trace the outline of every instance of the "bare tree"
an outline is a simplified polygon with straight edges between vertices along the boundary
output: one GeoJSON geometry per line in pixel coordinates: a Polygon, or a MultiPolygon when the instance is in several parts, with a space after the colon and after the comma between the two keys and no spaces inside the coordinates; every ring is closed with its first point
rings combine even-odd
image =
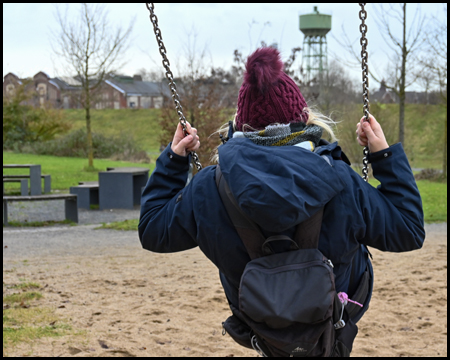
{"type": "Polygon", "coordinates": [[[322,111],[329,112],[339,104],[355,104],[360,98],[357,91],[358,88],[351,78],[345,67],[335,60],[331,60],[329,64],[329,68],[321,86],[315,86],[320,92],[317,101],[317,105],[319,105],[322,111]]]}
{"type": "MultiPolygon", "coordinates": [[[[400,9],[395,8],[391,3],[387,12],[382,6],[380,11],[376,12],[385,40],[387,36],[393,45],[389,45],[394,51],[395,59],[400,59],[401,63],[399,70],[396,73],[393,82],[385,86],[392,90],[399,98],[399,141],[403,143],[405,139],[404,120],[406,88],[415,82],[416,78],[414,75],[407,84],[406,76],[407,72],[406,64],[409,57],[410,58],[415,50],[420,48],[422,36],[421,36],[424,20],[420,15],[417,9],[407,36],[407,26],[406,3],[400,4],[400,9]],[[392,19],[399,22],[402,27],[402,37],[400,38],[391,30],[390,21],[392,19]],[[413,27],[417,20],[417,28],[413,27]]],[[[376,79],[377,83],[380,81],[376,79]]]]}
{"type": "Polygon", "coordinates": [[[58,7],[56,17],[59,24],[59,31],[53,34],[52,47],[55,54],[61,58],[67,66],[67,71],[75,72],[81,84],[82,92],[81,101],[86,113],[87,146],[88,152],[88,169],[93,170],[93,151],[90,112],[93,101],[93,97],[107,76],[115,72],[122,66],[121,59],[129,45],[128,41],[133,27],[133,20],[127,29],[123,30],[120,26],[115,28],[111,27],[107,18],[108,13],[103,5],[82,3],[79,18],[73,22],[67,21],[67,10],[63,17],[58,7]]]}
{"type": "Polygon", "coordinates": [[[164,72],[160,69],[156,70],[152,69],[153,70],[147,70],[146,68],[142,68],[136,72],[136,74],[141,76],[144,81],[154,82],[159,83],[165,79],[164,72]]]}
{"type": "MultiPolygon", "coordinates": [[[[221,69],[213,69],[206,59],[207,47],[199,49],[196,40],[195,30],[187,33],[183,54],[186,61],[184,66],[177,65],[180,74],[179,78],[175,79],[183,110],[183,114],[188,122],[197,129],[202,145],[197,153],[203,166],[208,165],[213,149],[221,142],[218,135],[211,137],[210,135],[217,131],[232,115],[226,107],[227,103],[225,98],[229,92],[230,85],[228,81],[224,81],[227,77],[232,80],[232,76],[221,69]]],[[[179,121],[179,117],[174,107],[172,99],[167,95],[167,91],[162,91],[166,99],[162,108],[160,125],[162,129],[160,139],[162,145],[169,143],[173,137],[174,132],[179,121]]]]}
{"type": "MultiPolygon", "coordinates": [[[[404,144],[405,138],[404,122],[405,112],[405,108],[406,88],[413,84],[417,80],[416,72],[413,68],[414,64],[410,61],[421,48],[423,41],[423,32],[425,17],[421,15],[418,7],[416,11],[410,25],[407,22],[406,3],[402,3],[397,5],[389,4],[386,10],[382,4],[375,10],[378,26],[387,46],[392,50],[392,54],[389,60],[389,69],[391,69],[391,73],[388,79],[385,83],[386,88],[392,90],[397,96],[399,100],[399,141],[404,144]],[[402,30],[400,34],[395,33],[393,23],[398,23],[402,30]]],[[[353,44],[344,31],[344,44],[336,39],[358,62],[361,62],[360,51],[356,51],[353,44]]],[[[369,66],[369,73],[374,80],[379,83],[387,79],[377,75],[372,66],[369,66]]],[[[369,56],[369,60],[372,64],[375,60],[369,56]]]]}
{"type": "MultiPolygon", "coordinates": [[[[445,21],[439,21],[435,16],[427,27],[426,34],[426,50],[425,55],[419,58],[420,63],[423,64],[428,72],[434,75],[435,84],[438,88],[441,100],[441,104],[446,108],[445,115],[446,113],[445,123],[443,131],[444,136],[443,147],[443,173],[446,178],[447,176],[447,20],[447,16],[445,16],[445,21]]],[[[447,13],[447,4],[444,4],[443,12],[447,13]]]]}
{"type": "Polygon", "coordinates": [[[417,81],[420,86],[424,89],[425,93],[425,104],[427,105],[430,103],[429,98],[430,92],[432,89],[435,82],[435,74],[427,68],[425,67],[421,72],[417,74],[417,81]]]}

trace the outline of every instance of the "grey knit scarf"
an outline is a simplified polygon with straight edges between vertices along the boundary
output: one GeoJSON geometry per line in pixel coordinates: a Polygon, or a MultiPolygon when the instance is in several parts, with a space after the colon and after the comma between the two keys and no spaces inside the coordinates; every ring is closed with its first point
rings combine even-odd
{"type": "Polygon", "coordinates": [[[314,125],[307,125],[301,122],[296,123],[275,125],[269,125],[263,130],[252,132],[235,132],[232,137],[246,137],[256,144],[266,146],[280,146],[297,145],[304,142],[311,142],[316,148],[322,135],[323,130],[320,126],[314,125]]]}

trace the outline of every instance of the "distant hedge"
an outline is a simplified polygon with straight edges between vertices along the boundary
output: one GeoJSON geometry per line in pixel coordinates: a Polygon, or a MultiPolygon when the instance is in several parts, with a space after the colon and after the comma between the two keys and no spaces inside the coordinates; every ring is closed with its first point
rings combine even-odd
{"type": "MultiPolygon", "coordinates": [[[[145,152],[137,147],[134,140],[128,136],[107,136],[96,133],[92,133],[92,138],[94,150],[94,158],[109,158],[115,160],[122,160],[149,163],[150,159],[145,152]]],[[[38,142],[30,144],[24,148],[24,152],[29,152],[42,155],[64,156],[71,157],[78,157],[87,158],[86,133],[86,129],[79,129],[57,139],[44,142],[38,142]]]]}

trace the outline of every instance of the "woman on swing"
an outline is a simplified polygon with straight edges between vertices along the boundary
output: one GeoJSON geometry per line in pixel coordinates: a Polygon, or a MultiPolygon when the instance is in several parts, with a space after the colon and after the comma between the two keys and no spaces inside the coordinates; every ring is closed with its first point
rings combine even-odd
{"type": "MultiPolygon", "coordinates": [[[[283,65],[277,49],[259,48],[248,58],[243,83],[239,92],[236,115],[229,132],[229,141],[218,148],[218,158],[223,175],[242,211],[260,227],[265,236],[280,234],[292,237],[297,224],[307,219],[324,206],[318,249],[334,264],[336,292],[348,293],[348,297],[364,305],[352,314],[351,319],[356,324],[368,308],[373,289],[373,272],[366,245],[383,251],[402,252],[422,248],[425,236],[421,198],[401,142],[389,147],[380,125],[372,115],[368,123],[361,119],[356,128],[357,140],[361,146],[368,146],[374,175],[382,184],[376,189],[363,180],[349,165],[337,142],[329,143],[321,139],[323,131],[335,138],[328,119],[311,111],[294,81],[282,71],[283,65]]],[[[139,236],[144,249],[162,253],[182,251],[199,246],[202,251],[218,268],[225,294],[235,317],[236,332],[242,334],[240,345],[249,346],[251,329],[239,318],[239,290],[241,275],[250,258],[221,200],[215,180],[215,166],[208,167],[199,172],[185,188],[190,160],[189,152],[197,150],[200,144],[196,129],[187,124],[188,136],[184,136],[180,123],[171,142],[158,158],[155,169],[142,194],[139,236]]]]}

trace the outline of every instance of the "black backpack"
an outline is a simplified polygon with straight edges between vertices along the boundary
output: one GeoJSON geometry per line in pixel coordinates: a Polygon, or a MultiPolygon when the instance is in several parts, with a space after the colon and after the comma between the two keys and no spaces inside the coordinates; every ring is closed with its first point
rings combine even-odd
{"type": "Polygon", "coordinates": [[[294,239],[282,235],[272,236],[266,239],[257,224],[250,219],[239,207],[222,175],[219,164],[216,173],[216,183],[222,200],[232,221],[250,256],[251,260],[246,266],[241,279],[239,291],[239,309],[230,304],[233,315],[223,323],[224,335],[228,332],[233,339],[241,345],[254,349],[262,356],[306,356],[310,357],[335,356],[349,356],[358,328],[350,319],[336,293],[332,262],[318,250],[318,244],[323,212],[323,208],[310,218],[297,226],[294,239]],[[276,254],[274,249],[279,241],[290,242],[290,250],[276,254]]]}

